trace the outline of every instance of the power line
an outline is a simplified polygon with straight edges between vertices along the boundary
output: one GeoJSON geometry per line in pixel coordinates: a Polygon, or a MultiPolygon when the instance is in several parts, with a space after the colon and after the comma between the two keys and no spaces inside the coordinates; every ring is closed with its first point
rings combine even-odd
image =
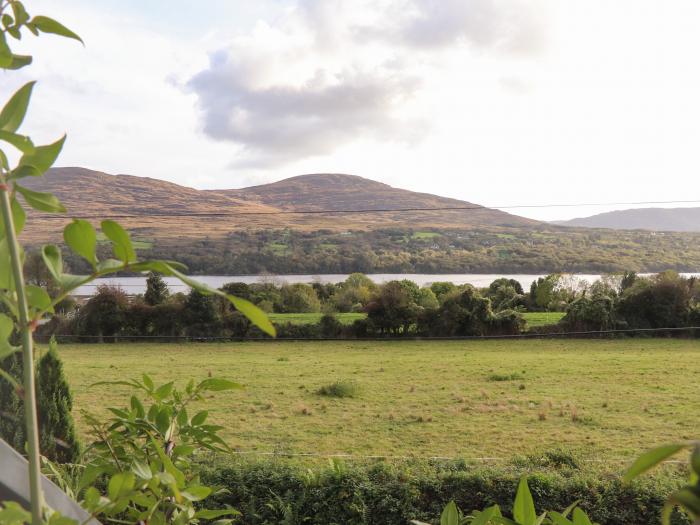
{"type": "MultiPolygon", "coordinates": [[[[81,218],[88,219],[114,218],[119,219],[155,217],[208,217],[258,216],[299,215],[367,214],[380,213],[428,212],[439,211],[487,211],[513,209],[553,208],[572,207],[603,206],[631,206],[661,204],[700,204],[700,200],[670,200],[668,201],[642,201],[620,202],[574,203],[526,204],[521,205],[487,206],[474,205],[464,206],[418,207],[392,208],[321,210],[289,210],[267,211],[254,211],[188,212],[149,213],[137,214],[133,213],[127,214],[96,214],[80,215],[81,218]]],[[[67,219],[67,215],[58,215],[38,214],[35,218],[48,219],[67,219]]]]}

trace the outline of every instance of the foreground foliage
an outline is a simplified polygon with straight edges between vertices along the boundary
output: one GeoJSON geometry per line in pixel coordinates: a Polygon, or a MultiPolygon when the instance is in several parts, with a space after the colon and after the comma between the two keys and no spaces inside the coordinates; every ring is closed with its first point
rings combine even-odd
{"type": "MultiPolygon", "coordinates": [[[[437,524],[446,504],[452,500],[460,509],[485,509],[498,505],[504,516],[512,518],[516,489],[524,472],[539,513],[547,509],[560,511],[575,503],[594,522],[609,525],[657,525],[667,496],[679,487],[682,475],[667,469],[647,479],[625,485],[617,475],[609,472],[572,468],[537,462],[498,466],[478,466],[459,462],[347,463],[332,461],[330,465],[310,468],[306,465],[282,461],[238,461],[218,458],[203,465],[202,479],[208,483],[228,488],[228,492],[213,496],[213,500],[220,505],[228,504],[240,510],[247,525],[290,523],[368,525],[405,525],[412,519],[437,524]]],[[[688,523],[684,516],[674,513],[673,524],[688,523]]]]}

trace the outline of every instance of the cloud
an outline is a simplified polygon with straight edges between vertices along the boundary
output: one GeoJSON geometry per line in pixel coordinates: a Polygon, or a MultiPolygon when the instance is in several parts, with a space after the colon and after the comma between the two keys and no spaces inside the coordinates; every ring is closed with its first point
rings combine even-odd
{"type": "Polygon", "coordinates": [[[259,22],[248,35],[239,36],[210,55],[209,65],[186,82],[186,87],[196,95],[202,118],[202,131],[211,138],[239,145],[239,154],[233,165],[252,168],[276,166],[304,158],[327,155],[358,140],[416,142],[427,132],[426,119],[412,111],[412,102],[419,98],[423,81],[446,49],[463,48],[466,41],[471,47],[517,53],[534,49],[538,27],[523,5],[513,0],[299,0],[298,4],[271,23],[259,22]],[[415,53],[418,47],[433,56],[415,53]]]}
{"type": "Polygon", "coordinates": [[[413,0],[400,30],[400,34],[404,41],[410,45],[420,47],[442,47],[462,43],[466,43],[477,48],[497,50],[501,52],[531,54],[541,49],[545,31],[542,14],[544,7],[542,2],[530,2],[526,4],[517,0],[413,0]]]}
{"type": "Polygon", "coordinates": [[[297,85],[280,83],[258,86],[248,80],[247,75],[256,66],[247,59],[237,58],[232,52],[220,51],[212,56],[210,67],[192,78],[187,84],[198,96],[204,119],[204,132],[213,139],[233,141],[244,146],[243,156],[236,164],[240,166],[255,167],[277,164],[303,157],[330,153],[340,144],[362,137],[386,139],[407,139],[414,134],[407,122],[394,114],[404,99],[413,95],[419,86],[417,79],[385,69],[372,71],[349,69],[333,74],[324,69],[317,70],[313,75],[297,85]]]}

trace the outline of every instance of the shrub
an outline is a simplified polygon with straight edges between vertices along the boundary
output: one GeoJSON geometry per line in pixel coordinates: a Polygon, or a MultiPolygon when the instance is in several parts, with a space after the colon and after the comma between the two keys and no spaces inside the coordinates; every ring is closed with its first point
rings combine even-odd
{"type": "Polygon", "coordinates": [[[73,418],[71,413],[73,401],[69,386],[63,372],[63,366],[56,350],[56,343],[52,341],[47,352],[40,359],[37,366],[37,402],[39,411],[38,415],[40,432],[40,447],[42,455],[46,456],[49,460],[60,463],[74,463],[78,460],[80,453],[80,447],[78,443],[73,418]]]}
{"type": "MultiPolygon", "coordinates": [[[[508,466],[495,468],[470,466],[463,462],[390,464],[385,463],[331,466],[310,471],[302,465],[270,461],[222,461],[217,458],[203,465],[202,478],[204,483],[220,486],[229,491],[213,497],[210,505],[231,505],[241,511],[246,524],[282,523],[283,519],[281,506],[296,517],[295,523],[323,524],[338,523],[353,525],[404,525],[412,519],[436,523],[445,504],[452,500],[462,509],[476,509],[499,504],[506,514],[510,512],[515,490],[523,470],[508,466]]],[[[608,525],[656,525],[667,495],[681,485],[682,479],[677,473],[667,472],[630,484],[623,484],[617,476],[568,468],[556,469],[551,468],[527,478],[538,509],[562,509],[577,500],[593,521],[608,525]]],[[[689,523],[681,515],[675,515],[674,523],[689,523]]]]}
{"type": "Polygon", "coordinates": [[[346,381],[339,381],[320,387],[316,392],[318,395],[330,397],[343,398],[355,398],[359,393],[359,387],[356,382],[346,381]]]}

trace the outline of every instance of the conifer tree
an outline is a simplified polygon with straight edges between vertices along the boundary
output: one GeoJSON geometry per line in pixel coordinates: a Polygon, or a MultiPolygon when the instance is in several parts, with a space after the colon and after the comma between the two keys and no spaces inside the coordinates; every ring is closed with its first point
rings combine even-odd
{"type": "Polygon", "coordinates": [[[63,365],[59,357],[54,339],[52,340],[47,353],[42,356],[37,365],[37,396],[40,433],[40,449],[42,454],[52,461],[60,463],[75,463],[80,455],[80,448],[76,435],[74,423],[71,412],[73,402],[71,393],[63,371],[63,365]]]}
{"type": "Polygon", "coordinates": [[[165,303],[168,298],[169,292],[167,285],[159,273],[149,272],[146,283],[147,287],[144,297],[146,304],[153,306],[165,303]]]}
{"type": "MultiPolygon", "coordinates": [[[[19,452],[24,453],[26,434],[23,416],[24,412],[24,405],[22,400],[14,385],[7,381],[0,380],[0,437],[19,452]]],[[[0,368],[6,372],[21,384],[23,373],[22,360],[20,354],[14,354],[0,361],[0,368]]]]}

